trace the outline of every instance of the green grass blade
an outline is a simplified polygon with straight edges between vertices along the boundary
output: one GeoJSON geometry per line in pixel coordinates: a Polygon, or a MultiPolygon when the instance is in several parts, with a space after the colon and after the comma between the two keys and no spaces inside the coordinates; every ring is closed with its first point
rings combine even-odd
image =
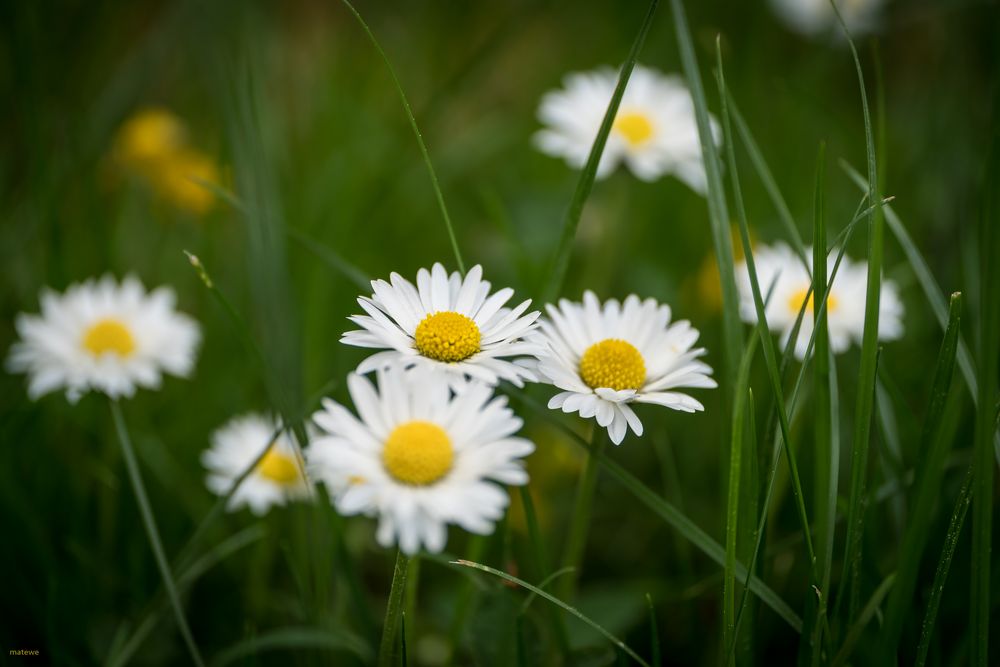
{"type": "Polygon", "coordinates": [[[892,573],[886,577],[876,589],[869,600],[863,608],[850,627],[840,650],[831,663],[831,667],[838,667],[848,660],[855,645],[875,614],[884,598],[892,587],[895,581],[896,574],[892,573]]]}
{"type": "Polygon", "coordinates": [[[593,187],[599,162],[615,119],[624,92],[657,10],[659,0],[651,0],[647,12],[629,52],[621,68],[617,84],[592,147],[566,214],[560,239],[549,265],[543,294],[546,301],[554,301],[560,294],[568,268],[573,243],[585,203],[593,187]]]}
{"type": "Polygon", "coordinates": [[[921,628],[921,632],[914,663],[915,667],[925,666],[937,616],[954,553],[957,546],[972,497],[972,485],[974,468],[970,467],[958,495],[949,523],[943,546],[930,591],[930,595],[921,628]]]}
{"type": "Polygon", "coordinates": [[[427,168],[436,199],[442,215],[459,271],[464,274],[466,269],[459,247],[450,216],[432,163],[426,146],[407,98],[391,62],[371,30],[360,14],[348,0],[341,0],[361,26],[386,66],[389,72],[419,147],[422,157],[427,168]]]}
{"type": "Polygon", "coordinates": [[[997,180],[1000,176],[1000,125],[997,125],[983,184],[983,205],[980,222],[980,316],[978,373],[980,382],[975,424],[973,463],[972,544],[970,619],[971,644],[970,665],[985,667],[989,662],[992,524],[994,479],[994,458],[992,445],[997,426],[998,365],[1000,361],[1000,247],[1000,199],[996,191],[997,180]]]}
{"type": "Polygon", "coordinates": [[[239,642],[221,652],[211,661],[211,667],[223,667],[250,658],[257,658],[265,652],[285,649],[289,651],[304,650],[344,651],[352,653],[362,660],[369,662],[372,658],[371,651],[361,639],[341,629],[324,629],[309,627],[287,627],[273,630],[239,642]]]}
{"type": "Polygon", "coordinates": [[[317,240],[295,229],[288,229],[288,235],[294,242],[314,255],[326,264],[345,277],[353,284],[364,292],[370,291],[371,285],[370,279],[364,272],[330,248],[317,240]]]}
{"type": "Polygon", "coordinates": [[[453,562],[453,564],[480,570],[522,587],[534,594],[547,600],[574,616],[595,630],[611,642],[614,646],[623,651],[637,663],[646,667],[651,667],[648,663],[622,641],[573,607],[552,595],[537,587],[507,573],[476,562],[459,559],[453,562]]]}
{"type": "MultiPolygon", "coordinates": [[[[550,410],[519,390],[512,388],[505,388],[509,392],[516,395],[523,404],[542,418],[556,426],[575,443],[591,452],[612,476],[640,501],[675,529],[693,545],[721,567],[725,566],[725,548],[671,503],[657,494],[629,472],[602,453],[597,453],[586,440],[553,416],[550,410]]],[[[766,604],[795,631],[801,631],[802,620],[784,600],[757,576],[750,576],[746,567],[739,560],[735,566],[736,574],[747,581],[746,586],[766,604]]]]}
{"type": "Polygon", "coordinates": [[[922,433],[914,501],[910,506],[909,521],[900,550],[896,584],[888,600],[881,636],[881,659],[884,664],[893,661],[903,624],[913,604],[913,595],[916,587],[920,564],[932,522],[934,506],[938,499],[946,462],[953,440],[942,432],[942,423],[952,383],[960,327],[961,295],[957,293],[952,296],[949,322],[939,354],[931,391],[930,401],[922,433]]]}
{"type": "MultiPolygon", "coordinates": [[[[844,563],[845,572],[838,590],[837,610],[841,609],[846,594],[846,619],[856,618],[864,513],[862,503],[865,487],[877,372],[878,348],[878,331],[882,272],[883,230],[881,207],[874,207],[869,215],[867,287],[854,427],[853,431],[847,526],[844,563]]],[[[868,174],[868,202],[879,202],[876,153],[865,81],[858,52],[837,7],[833,5],[839,23],[847,41],[855,66],[860,94],[864,124],[868,174]]]]}
{"type": "Polygon", "coordinates": [[[128,473],[136,498],[142,520],[159,570],[181,634],[194,664],[200,667],[204,664],[186,619],[178,591],[159,534],[154,516],[151,508],[133,447],[119,403],[112,399],[110,403],[112,416],[128,473]]]}
{"type": "MultiPolygon", "coordinates": [[[[574,600],[576,584],[579,577],[591,521],[592,508],[600,466],[593,456],[588,456],[579,481],[564,553],[563,566],[571,569],[571,574],[563,579],[559,590],[562,597],[568,600],[574,600]]],[[[591,437],[591,451],[604,452],[608,442],[607,430],[594,425],[591,437]]]]}
{"type": "Polygon", "coordinates": [[[396,557],[390,591],[387,601],[385,618],[378,653],[378,667],[389,667],[395,663],[397,641],[400,635],[398,629],[403,606],[403,600],[409,564],[409,558],[399,549],[396,557]]]}
{"type": "MultiPolygon", "coordinates": [[[[537,573],[539,577],[546,577],[543,582],[547,582],[552,578],[563,573],[572,573],[572,568],[564,568],[550,575],[550,564],[548,552],[545,545],[538,522],[533,499],[528,485],[523,485],[518,488],[524,512],[537,573]]],[[[552,629],[562,654],[568,656],[569,650],[569,642],[566,628],[562,618],[554,610],[549,618],[552,629]]],[[[544,583],[539,586],[544,587],[544,583]]]]}
{"type": "Polygon", "coordinates": [[[659,667],[662,663],[661,650],[658,625],[655,609],[651,595],[647,592],[646,597],[649,614],[649,618],[651,639],[651,649],[652,665],[659,667]]]}
{"type": "MultiPolygon", "coordinates": [[[[721,388],[723,395],[722,405],[724,415],[731,415],[731,405],[735,390],[733,382],[742,349],[742,328],[739,312],[739,298],[736,285],[734,260],[730,227],[731,221],[728,210],[722,176],[721,160],[713,137],[709,112],[692,38],[681,0],[671,0],[671,6],[684,74],[691,92],[696,117],[708,187],[707,196],[710,222],[722,293],[723,345],[723,362],[721,388]]],[[[728,428],[733,428],[730,423],[722,435],[724,443],[729,439],[728,428]]]]}

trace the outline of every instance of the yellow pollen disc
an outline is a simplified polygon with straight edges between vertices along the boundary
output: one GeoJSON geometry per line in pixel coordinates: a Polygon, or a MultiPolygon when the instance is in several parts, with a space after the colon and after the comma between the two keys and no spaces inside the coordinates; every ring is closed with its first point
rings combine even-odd
{"type": "Polygon", "coordinates": [[[292,485],[299,481],[300,477],[299,467],[293,457],[279,450],[273,445],[258,465],[257,472],[263,477],[277,484],[285,486],[292,485]]]}
{"type": "Polygon", "coordinates": [[[424,356],[443,362],[456,362],[464,360],[480,350],[481,333],[475,322],[465,315],[450,311],[442,311],[426,316],[416,328],[415,335],[416,349],[424,356]]]}
{"type": "Polygon", "coordinates": [[[415,420],[398,425],[389,435],[385,442],[382,454],[383,463],[389,474],[402,483],[419,486],[432,484],[444,476],[451,469],[454,453],[449,437],[441,427],[427,421],[415,420]]]}
{"type": "Polygon", "coordinates": [[[127,357],[135,350],[135,341],[128,327],[120,321],[115,319],[103,319],[90,327],[86,332],[83,339],[83,347],[97,357],[109,352],[114,353],[121,357],[127,357]]]}
{"type": "Polygon", "coordinates": [[[637,112],[628,112],[617,116],[613,126],[613,129],[623,136],[630,145],[634,147],[641,145],[650,139],[654,133],[654,127],[647,115],[637,112]]]}
{"type": "Polygon", "coordinates": [[[609,388],[619,391],[625,389],[640,389],[645,382],[646,370],[644,360],[640,352],[632,345],[624,340],[611,338],[592,345],[585,351],[580,361],[579,370],[581,379],[591,388],[609,388]]]}
{"type": "MultiPolygon", "coordinates": [[[[813,295],[809,292],[808,288],[803,288],[792,295],[787,302],[789,310],[797,315],[808,295],[808,301],[806,304],[806,311],[812,314],[814,305],[813,295]]],[[[837,309],[838,303],[834,294],[830,293],[827,298],[827,312],[832,313],[837,309]]]]}

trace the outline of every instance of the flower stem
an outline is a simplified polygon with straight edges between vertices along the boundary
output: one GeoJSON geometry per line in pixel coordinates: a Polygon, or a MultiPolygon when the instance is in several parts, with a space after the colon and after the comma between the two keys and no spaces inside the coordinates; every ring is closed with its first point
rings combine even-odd
{"type": "Polygon", "coordinates": [[[112,415],[128,473],[139,507],[141,516],[158,566],[173,609],[179,629],[195,665],[202,667],[204,664],[184,615],[177,589],[170,570],[141,476],[132,443],[130,439],[119,403],[115,400],[110,401],[112,415]]]}
{"type": "Polygon", "coordinates": [[[567,539],[564,561],[564,567],[573,569],[562,579],[561,596],[564,601],[571,602],[574,596],[589,530],[593,500],[595,492],[599,466],[595,453],[602,454],[608,439],[605,429],[595,426],[591,437],[590,448],[582,475],[579,482],[571,523],[567,539]]]}
{"type": "Polygon", "coordinates": [[[389,597],[387,603],[385,619],[379,648],[378,667],[388,667],[393,664],[401,611],[403,606],[403,597],[406,586],[406,582],[409,559],[400,549],[397,554],[389,597]]]}

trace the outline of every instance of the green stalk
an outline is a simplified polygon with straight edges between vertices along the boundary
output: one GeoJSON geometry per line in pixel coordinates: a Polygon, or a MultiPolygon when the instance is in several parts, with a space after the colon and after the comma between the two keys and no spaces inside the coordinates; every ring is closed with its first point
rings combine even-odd
{"type": "Polygon", "coordinates": [[[389,597],[387,601],[386,612],[380,644],[377,663],[379,667],[389,667],[394,664],[400,619],[403,607],[409,559],[401,549],[397,552],[389,597]]]}
{"type": "Polygon", "coordinates": [[[179,630],[195,665],[202,667],[204,664],[185,617],[178,592],[165,554],[138,465],[134,451],[119,403],[113,398],[110,402],[112,416],[118,436],[126,466],[152,550],[163,580],[164,585],[174,611],[179,630]]]}
{"type": "Polygon", "coordinates": [[[608,439],[607,430],[595,424],[592,433],[589,453],[578,486],[573,513],[567,538],[563,563],[564,567],[573,569],[563,579],[560,586],[561,598],[572,602],[579,577],[590,526],[593,501],[597,482],[599,467],[598,457],[604,452],[608,439]]]}

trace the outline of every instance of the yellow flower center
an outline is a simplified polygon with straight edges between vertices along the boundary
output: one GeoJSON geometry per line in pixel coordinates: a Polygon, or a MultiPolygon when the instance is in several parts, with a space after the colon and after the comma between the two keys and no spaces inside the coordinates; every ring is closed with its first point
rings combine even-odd
{"type": "Polygon", "coordinates": [[[128,357],[135,349],[135,341],[128,327],[119,320],[109,318],[98,321],[87,330],[83,339],[83,347],[95,356],[100,356],[106,353],[114,353],[121,357],[128,357]]]}
{"type": "Polygon", "coordinates": [[[654,127],[648,116],[640,112],[627,112],[617,116],[613,126],[613,129],[623,136],[632,147],[636,147],[648,141],[654,135],[654,127]]]}
{"type": "Polygon", "coordinates": [[[644,360],[640,352],[631,344],[623,340],[611,338],[591,345],[585,352],[580,360],[579,371],[581,379],[591,388],[609,388],[619,391],[625,389],[640,389],[645,382],[646,370],[644,360]]]}
{"type": "Polygon", "coordinates": [[[415,420],[398,425],[389,435],[385,442],[382,454],[383,463],[389,474],[402,483],[419,486],[432,484],[444,476],[451,468],[454,456],[454,451],[448,435],[441,427],[427,421],[415,420]]]}
{"type": "MultiPolygon", "coordinates": [[[[808,288],[803,288],[794,293],[788,300],[787,304],[790,311],[797,315],[804,302],[806,302],[806,310],[809,314],[813,312],[813,295],[808,288]],[[806,301],[808,294],[808,303],[806,301]]],[[[827,296],[827,312],[832,313],[837,309],[838,303],[836,298],[832,292],[827,296]]]]}
{"type": "Polygon", "coordinates": [[[424,356],[443,362],[457,362],[468,358],[480,350],[481,333],[475,322],[465,315],[450,311],[442,311],[426,316],[416,328],[415,335],[416,349],[424,356]]]}
{"type": "Polygon", "coordinates": [[[301,477],[299,466],[293,457],[279,450],[277,445],[273,445],[258,465],[257,470],[259,475],[279,485],[290,486],[298,482],[301,477]]]}

